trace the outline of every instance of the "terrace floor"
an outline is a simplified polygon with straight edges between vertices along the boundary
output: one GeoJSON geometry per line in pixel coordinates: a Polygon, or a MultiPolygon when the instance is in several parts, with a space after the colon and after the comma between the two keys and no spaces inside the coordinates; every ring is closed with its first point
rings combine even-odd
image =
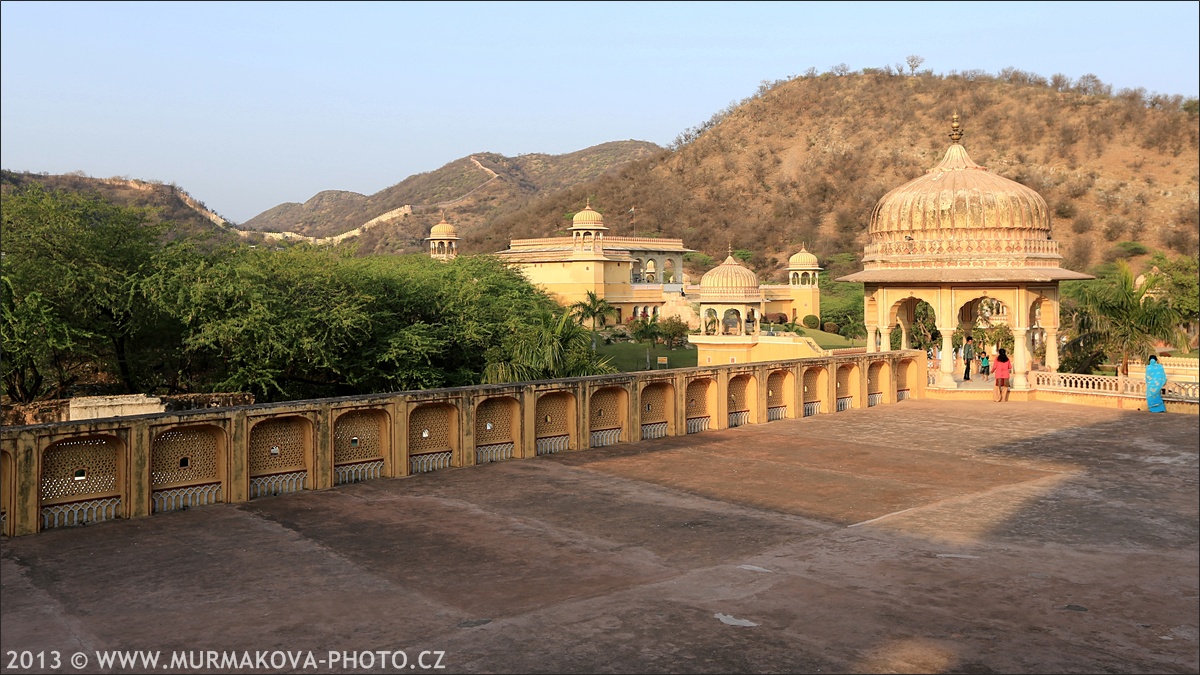
{"type": "Polygon", "coordinates": [[[1076,672],[1197,673],[1200,602],[1198,465],[1200,418],[1047,403],[917,400],[869,409],[361,484],[3,540],[0,582],[0,651],[51,650],[91,655],[89,668],[64,672],[97,672],[94,650],[312,650],[322,659],[329,651],[404,650],[412,661],[424,649],[444,652],[442,672],[1076,672]]]}

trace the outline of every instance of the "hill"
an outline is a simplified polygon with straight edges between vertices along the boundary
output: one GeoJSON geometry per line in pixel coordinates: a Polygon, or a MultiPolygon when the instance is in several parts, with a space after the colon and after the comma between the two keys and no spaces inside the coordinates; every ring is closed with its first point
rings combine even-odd
{"type": "Polygon", "coordinates": [[[244,228],[268,232],[293,232],[304,236],[324,238],[359,230],[357,241],[359,253],[417,252],[424,249],[423,239],[445,209],[461,235],[484,247],[504,248],[508,238],[498,238],[489,226],[496,217],[518,209],[537,199],[599,177],[625,165],[664,152],[658,145],[640,141],[617,141],[562,155],[528,154],[512,158],[493,153],[481,153],[455,160],[432,172],[418,174],[370,196],[344,191],[324,191],[303,204],[283,203],[245,222],[244,228]]]}
{"type": "Polygon", "coordinates": [[[173,226],[168,233],[169,238],[186,238],[216,242],[236,241],[239,237],[238,232],[222,217],[175,185],[124,178],[93,178],[80,173],[60,175],[37,174],[4,170],[0,172],[0,192],[6,193],[34,182],[41,183],[47,190],[97,194],[106,201],[126,207],[146,208],[151,212],[151,222],[172,222],[173,226]]]}
{"type": "MultiPolygon", "coordinates": [[[[1049,80],[1011,69],[993,77],[982,73],[906,76],[886,71],[810,74],[762,86],[756,94],[718,113],[709,121],[680,135],[672,149],[497,217],[489,228],[459,243],[465,253],[497,250],[496,242],[506,238],[548,236],[566,230],[571,214],[590,196],[613,235],[681,237],[690,246],[720,261],[728,245],[755,252],[750,263],[763,278],[781,281],[786,258],[804,242],[824,261],[836,254],[861,255],[872,210],[880,196],[933,167],[947,148],[950,115],[959,110],[966,134],[962,142],[975,162],[1038,191],[1051,207],[1054,237],[1063,244],[1066,266],[1080,271],[1119,257],[1143,258],[1156,249],[1197,255],[1198,120],[1195,100],[1145,94],[1142,90],[1117,92],[1087,75],[1075,84],[1060,75],[1049,80]]],[[[702,257],[693,274],[707,267],[702,257]]]]}

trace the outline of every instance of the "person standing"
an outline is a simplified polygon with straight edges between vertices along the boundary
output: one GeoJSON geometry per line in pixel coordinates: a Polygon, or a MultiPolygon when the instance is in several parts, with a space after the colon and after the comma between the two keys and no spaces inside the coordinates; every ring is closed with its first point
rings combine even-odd
{"type": "Polygon", "coordinates": [[[985,382],[989,381],[990,367],[990,358],[986,351],[983,351],[980,356],[980,374],[985,382]]]}
{"type": "Polygon", "coordinates": [[[1005,349],[1001,348],[998,352],[993,372],[995,378],[994,397],[994,401],[999,402],[1006,401],[1008,396],[1012,367],[1012,363],[1006,353],[1005,349]]]}
{"type": "Polygon", "coordinates": [[[975,354],[972,336],[967,336],[963,348],[963,360],[965,364],[963,381],[970,381],[970,376],[972,367],[972,363],[975,357],[975,354]]]}
{"type": "Polygon", "coordinates": [[[1157,356],[1151,355],[1148,360],[1145,371],[1146,395],[1148,410],[1155,413],[1166,412],[1165,404],[1162,395],[1162,391],[1167,381],[1164,368],[1158,360],[1157,356]]]}

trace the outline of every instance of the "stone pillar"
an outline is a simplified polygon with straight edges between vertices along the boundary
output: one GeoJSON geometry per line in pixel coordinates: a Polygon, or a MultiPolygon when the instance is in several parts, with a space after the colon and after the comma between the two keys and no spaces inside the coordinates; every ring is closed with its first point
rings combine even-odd
{"type": "Polygon", "coordinates": [[[867,342],[866,349],[867,353],[874,353],[878,351],[877,332],[878,326],[871,324],[866,325],[867,337],[867,342]]]}
{"type": "Polygon", "coordinates": [[[1013,390],[1029,388],[1028,372],[1030,365],[1030,352],[1028,343],[1029,335],[1028,329],[1022,328],[1014,328],[1014,361],[1013,366],[1014,370],[1012,386],[1013,390]]]}
{"type": "Polygon", "coordinates": [[[941,388],[954,389],[958,388],[958,384],[954,378],[955,356],[952,344],[952,337],[953,329],[940,329],[942,336],[942,345],[940,353],[940,367],[941,375],[937,386],[941,388]]]}
{"type": "Polygon", "coordinates": [[[899,322],[899,326],[902,332],[900,350],[906,350],[910,349],[910,339],[908,327],[902,322],[899,322]]]}
{"type": "Polygon", "coordinates": [[[1045,354],[1046,367],[1052,372],[1057,372],[1059,367],[1058,340],[1057,331],[1056,327],[1045,328],[1046,351],[1045,354]]]}

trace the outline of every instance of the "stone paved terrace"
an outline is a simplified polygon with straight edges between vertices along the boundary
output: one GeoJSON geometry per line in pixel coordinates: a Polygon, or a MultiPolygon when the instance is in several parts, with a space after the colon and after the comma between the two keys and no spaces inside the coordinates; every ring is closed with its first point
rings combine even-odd
{"type": "Polygon", "coordinates": [[[447,672],[1058,672],[1193,673],[1198,670],[1198,418],[1047,403],[915,400],[876,408],[355,485],[4,540],[0,645],[7,650],[320,650],[441,650],[447,672]]]}

